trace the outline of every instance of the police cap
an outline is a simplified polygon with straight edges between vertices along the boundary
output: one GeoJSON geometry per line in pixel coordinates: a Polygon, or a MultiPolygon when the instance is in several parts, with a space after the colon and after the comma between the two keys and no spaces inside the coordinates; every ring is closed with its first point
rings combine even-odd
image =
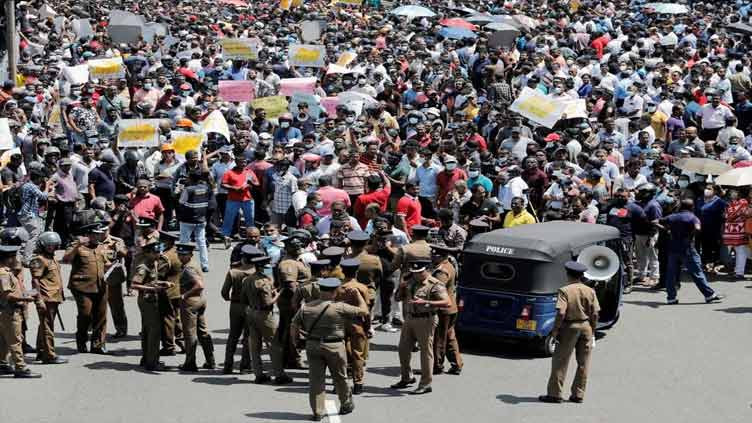
{"type": "Polygon", "coordinates": [[[180,239],[180,233],[175,231],[159,231],[160,236],[160,240],[169,240],[176,241],[180,239]]]}
{"type": "Polygon", "coordinates": [[[264,252],[258,248],[252,245],[249,244],[245,244],[241,249],[241,254],[247,258],[259,257],[264,255],[264,252]]]}
{"type": "Polygon", "coordinates": [[[341,281],[337,278],[325,278],[317,280],[317,283],[322,291],[329,291],[333,290],[337,288],[341,285],[341,281]]]}
{"type": "Polygon", "coordinates": [[[347,236],[350,241],[358,243],[364,243],[370,240],[370,236],[366,233],[362,231],[350,231],[347,236]]]}
{"type": "Polygon", "coordinates": [[[332,246],[333,247],[328,247],[323,250],[322,253],[325,257],[335,257],[342,256],[345,252],[344,248],[340,247],[332,246]]]}
{"type": "Polygon", "coordinates": [[[195,249],[196,247],[194,243],[190,243],[190,242],[185,243],[179,242],[180,243],[176,243],[177,253],[180,254],[187,254],[192,253],[195,249]]]}
{"type": "Polygon", "coordinates": [[[580,274],[584,274],[587,270],[587,266],[579,262],[570,260],[565,263],[565,269],[570,272],[580,274]]]}
{"type": "Polygon", "coordinates": [[[351,258],[349,259],[345,259],[340,262],[340,266],[344,268],[355,268],[360,266],[360,260],[356,258],[351,258]]]}

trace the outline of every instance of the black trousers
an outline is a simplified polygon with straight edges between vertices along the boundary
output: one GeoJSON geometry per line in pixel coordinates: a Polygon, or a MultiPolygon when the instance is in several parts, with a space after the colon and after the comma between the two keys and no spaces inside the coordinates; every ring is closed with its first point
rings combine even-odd
{"type": "Polygon", "coordinates": [[[71,240],[71,232],[73,217],[76,210],[76,202],[57,202],[54,207],[53,230],[58,233],[62,241],[61,248],[66,248],[71,240]]]}

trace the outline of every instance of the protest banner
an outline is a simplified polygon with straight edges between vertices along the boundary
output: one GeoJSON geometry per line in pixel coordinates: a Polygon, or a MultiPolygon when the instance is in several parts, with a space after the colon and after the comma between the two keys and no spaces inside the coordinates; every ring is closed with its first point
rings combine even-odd
{"type": "Polygon", "coordinates": [[[311,42],[316,41],[320,39],[322,30],[325,26],[326,22],[317,20],[313,21],[308,20],[306,21],[302,21],[300,25],[301,29],[301,36],[304,42],[311,42]]]}
{"type": "Polygon", "coordinates": [[[515,112],[532,121],[548,128],[552,128],[560,118],[567,105],[565,102],[555,100],[545,95],[539,91],[525,87],[521,93],[508,109],[515,112]]]}
{"type": "Polygon", "coordinates": [[[292,44],[289,49],[289,62],[291,66],[314,67],[324,67],[325,65],[326,51],[325,46],[321,45],[303,44],[292,44]]]}
{"type": "Polygon", "coordinates": [[[153,43],[155,36],[160,36],[164,37],[168,34],[167,26],[161,23],[153,22],[148,22],[143,26],[142,33],[145,42],[149,43],[153,43]]]}
{"type": "Polygon", "coordinates": [[[248,102],[255,98],[255,86],[253,81],[247,80],[220,80],[218,86],[219,97],[224,101],[237,102],[248,102]]]}
{"type": "Polygon", "coordinates": [[[299,113],[298,106],[301,103],[306,103],[308,106],[308,113],[312,119],[318,119],[325,110],[320,105],[320,97],[315,95],[310,94],[296,93],[291,98],[289,106],[289,110],[295,117],[299,113]]]}
{"type": "Polygon", "coordinates": [[[337,63],[336,61],[336,65],[344,67],[347,67],[357,56],[357,54],[353,52],[347,51],[342,53],[339,57],[337,63]]]}
{"type": "Polygon", "coordinates": [[[215,110],[206,117],[202,123],[201,135],[206,135],[210,133],[217,133],[225,137],[226,141],[230,142],[230,134],[228,125],[226,120],[222,114],[220,110],[215,110]]]}
{"type": "Polygon", "coordinates": [[[77,19],[72,21],[71,26],[72,30],[76,35],[78,40],[84,37],[92,37],[95,33],[88,19],[77,19]]]}
{"type": "Polygon", "coordinates": [[[0,150],[7,150],[15,147],[15,143],[9,126],[9,122],[8,118],[0,118],[0,150]]]}
{"type": "Polygon", "coordinates": [[[116,57],[114,58],[90,60],[87,62],[89,69],[89,76],[92,80],[96,79],[101,80],[120,79],[125,77],[125,67],[121,57],[116,57]]]}
{"type": "Polygon", "coordinates": [[[290,9],[292,4],[291,0],[280,0],[280,9],[283,10],[288,10],[290,9]]]}
{"type": "Polygon", "coordinates": [[[275,119],[287,111],[288,107],[288,102],[284,96],[272,96],[270,97],[256,98],[251,103],[253,109],[262,109],[266,111],[267,117],[269,119],[275,119]]]}
{"type": "Polygon", "coordinates": [[[129,44],[138,42],[142,34],[143,26],[145,22],[143,17],[123,10],[111,10],[109,17],[109,24],[107,27],[108,34],[113,42],[117,44],[122,43],[129,44]]]}
{"type": "Polygon", "coordinates": [[[346,6],[352,6],[359,7],[363,4],[363,0],[335,0],[335,3],[338,4],[346,6]]]}
{"type": "Polygon", "coordinates": [[[53,8],[46,4],[44,4],[38,11],[39,17],[41,20],[45,20],[49,17],[53,17],[57,16],[57,13],[53,8]]]}
{"type": "Polygon", "coordinates": [[[291,96],[297,93],[313,94],[317,79],[316,77],[307,77],[305,78],[285,78],[280,80],[280,84],[279,95],[287,96],[291,96]]]}
{"type": "Polygon", "coordinates": [[[89,81],[89,66],[86,64],[82,65],[74,66],[65,66],[63,69],[63,76],[70,84],[74,85],[78,85],[83,84],[89,81]]]}
{"type": "Polygon", "coordinates": [[[340,103],[339,97],[334,97],[325,97],[320,100],[320,104],[323,109],[326,110],[328,117],[336,117],[336,108],[340,103]]]}
{"type": "Polygon", "coordinates": [[[171,144],[174,149],[176,154],[185,155],[185,153],[192,150],[196,151],[200,150],[204,135],[201,133],[182,131],[171,131],[170,135],[171,137],[171,144]]]}
{"type": "Polygon", "coordinates": [[[123,119],[118,122],[118,147],[154,147],[159,145],[159,126],[160,120],[156,119],[123,119]]]}
{"type": "Polygon", "coordinates": [[[219,42],[222,47],[222,54],[224,59],[235,60],[256,60],[258,57],[258,47],[255,40],[246,38],[224,38],[219,40],[219,42]]]}

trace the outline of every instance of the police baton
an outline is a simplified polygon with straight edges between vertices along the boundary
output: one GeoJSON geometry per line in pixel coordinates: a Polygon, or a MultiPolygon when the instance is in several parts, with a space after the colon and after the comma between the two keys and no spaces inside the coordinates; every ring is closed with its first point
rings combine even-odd
{"type": "Polygon", "coordinates": [[[64,331],[66,330],[59,310],[58,308],[56,311],[56,313],[58,321],[60,324],[62,331],[64,331]]]}

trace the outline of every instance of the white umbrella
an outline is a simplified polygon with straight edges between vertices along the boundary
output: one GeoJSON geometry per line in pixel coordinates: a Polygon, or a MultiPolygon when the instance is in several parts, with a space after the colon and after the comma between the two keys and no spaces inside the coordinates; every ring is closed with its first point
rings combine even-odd
{"type": "Polygon", "coordinates": [[[689,12],[688,6],[682,4],[672,3],[659,3],[649,3],[642,6],[645,8],[650,8],[654,9],[656,13],[663,14],[685,14],[689,12]]]}
{"type": "Polygon", "coordinates": [[[736,168],[728,171],[722,174],[715,179],[715,184],[719,185],[739,187],[752,185],[752,167],[745,167],[741,168],[736,168]]]}
{"type": "Polygon", "coordinates": [[[705,175],[720,175],[732,169],[732,166],[721,161],[703,158],[687,158],[685,159],[681,159],[674,163],[675,167],[684,171],[705,175]]]}
{"type": "Polygon", "coordinates": [[[404,16],[412,18],[417,17],[432,17],[436,15],[433,11],[425,7],[414,5],[409,5],[405,6],[402,6],[395,9],[389,13],[400,16],[404,16]]]}

